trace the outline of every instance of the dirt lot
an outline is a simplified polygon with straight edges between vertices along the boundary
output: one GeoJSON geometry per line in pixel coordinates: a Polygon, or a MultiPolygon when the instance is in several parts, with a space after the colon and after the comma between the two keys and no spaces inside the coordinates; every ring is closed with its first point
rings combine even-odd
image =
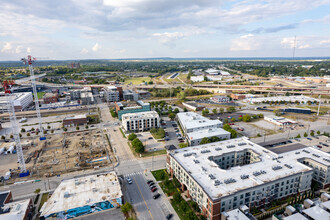
{"type": "MultiPolygon", "coordinates": [[[[47,135],[47,141],[41,141],[37,138],[34,139],[34,146],[25,146],[24,154],[26,162],[26,166],[32,174],[32,178],[37,177],[57,175],[69,172],[85,169],[93,168],[97,166],[101,167],[109,164],[108,156],[106,155],[110,154],[110,161],[114,158],[111,154],[108,142],[103,138],[103,134],[100,130],[96,130],[83,131],[61,134],[47,135]]],[[[0,155],[0,170],[2,175],[10,169],[18,169],[17,158],[17,154],[9,154],[7,155],[0,155]]]]}

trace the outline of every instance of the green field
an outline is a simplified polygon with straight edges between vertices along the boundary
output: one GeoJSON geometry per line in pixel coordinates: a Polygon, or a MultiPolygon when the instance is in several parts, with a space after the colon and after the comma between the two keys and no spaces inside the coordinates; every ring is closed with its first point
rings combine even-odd
{"type": "Polygon", "coordinates": [[[137,78],[130,78],[126,80],[125,79],[125,84],[128,84],[132,83],[134,85],[138,85],[144,82],[148,82],[152,79],[149,77],[139,77],[137,78]]]}
{"type": "Polygon", "coordinates": [[[45,94],[45,92],[37,92],[38,99],[42,99],[42,98],[45,94]]]}

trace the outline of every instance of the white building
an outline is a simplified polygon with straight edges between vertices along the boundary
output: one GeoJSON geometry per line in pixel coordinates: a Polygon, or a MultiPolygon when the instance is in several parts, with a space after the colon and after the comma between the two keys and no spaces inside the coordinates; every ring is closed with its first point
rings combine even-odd
{"type": "Polygon", "coordinates": [[[217,103],[228,103],[230,100],[230,98],[226,96],[214,96],[210,98],[211,100],[217,103]]]}
{"type": "Polygon", "coordinates": [[[286,118],[284,117],[266,117],[265,115],[264,120],[271,122],[275,124],[283,127],[288,125],[297,124],[297,122],[286,118]]]}
{"type": "Polygon", "coordinates": [[[122,205],[122,193],[120,184],[117,176],[114,171],[109,173],[98,174],[67,180],[63,180],[54,192],[47,202],[45,202],[40,211],[40,216],[46,219],[63,219],[72,218],[96,212],[119,207],[122,205]]]}
{"type": "Polygon", "coordinates": [[[21,200],[4,204],[0,204],[2,205],[4,205],[0,207],[0,209],[3,209],[0,212],[0,220],[25,220],[32,219],[32,207],[33,209],[32,200],[30,199],[24,199],[26,200],[21,200]]]}
{"type": "Polygon", "coordinates": [[[245,137],[170,151],[169,150],[167,161],[167,169],[171,176],[175,176],[181,184],[181,188],[186,194],[189,197],[197,203],[205,216],[210,219],[219,219],[220,212],[229,211],[244,205],[251,207],[256,206],[261,206],[275,200],[309,190],[313,179],[326,188],[330,186],[330,155],[311,147],[279,154],[274,153],[261,146],[250,141],[245,137]]]}
{"type": "Polygon", "coordinates": [[[220,74],[220,70],[212,69],[208,69],[205,71],[207,74],[214,75],[219,75],[220,74]]]}
{"type": "Polygon", "coordinates": [[[149,111],[145,112],[131,113],[123,114],[122,117],[122,127],[128,132],[140,132],[149,130],[154,127],[156,128],[160,127],[160,119],[158,113],[155,111],[149,111]]]}
{"type": "Polygon", "coordinates": [[[320,101],[317,99],[301,95],[302,96],[275,96],[271,97],[253,98],[245,99],[245,101],[250,103],[251,104],[259,104],[269,102],[281,102],[294,103],[298,102],[300,104],[306,104],[310,101],[311,103],[315,103],[320,101]]]}
{"type": "Polygon", "coordinates": [[[186,134],[186,137],[188,141],[190,146],[192,146],[199,145],[203,138],[208,138],[217,137],[221,139],[221,140],[230,139],[231,135],[231,133],[223,129],[219,128],[213,128],[209,129],[208,129],[192,132],[186,134]]]}
{"type": "Polygon", "coordinates": [[[120,93],[117,88],[116,86],[107,86],[105,89],[105,99],[110,102],[115,102],[120,101],[120,93]]]}
{"type": "Polygon", "coordinates": [[[217,120],[211,120],[200,115],[194,112],[185,112],[181,113],[177,114],[178,121],[185,134],[187,133],[210,129],[222,128],[223,124],[221,121],[217,120]]]}
{"type": "MultiPolygon", "coordinates": [[[[22,93],[13,93],[12,95],[12,99],[14,103],[15,112],[16,111],[20,111],[24,110],[28,107],[32,105],[33,101],[33,97],[31,92],[26,92],[22,93]]],[[[6,96],[0,96],[0,112],[4,112],[8,110],[8,100],[6,96]]]]}

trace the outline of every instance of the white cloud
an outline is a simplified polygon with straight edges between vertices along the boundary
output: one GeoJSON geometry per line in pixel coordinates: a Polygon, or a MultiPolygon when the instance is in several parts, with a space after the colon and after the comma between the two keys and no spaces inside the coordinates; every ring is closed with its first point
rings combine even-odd
{"type": "Polygon", "coordinates": [[[305,45],[301,45],[297,48],[301,49],[304,49],[311,48],[311,45],[307,44],[303,44],[305,45]]]}
{"type": "Polygon", "coordinates": [[[256,39],[253,34],[246,34],[248,35],[243,35],[238,38],[232,40],[230,50],[233,51],[248,51],[255,50],[259,49],[260,44],[259,39],[256,39]]]}
{"type": "Polygon", "coordinates": [[[89,51],[85,48],[83,48],[80,53],[83,54],[87,54],[88,52],[89,51]]]}
{"type": "Polygon", "coordinates": [[[6,42],[1,51],[2,52],[11,52],[12,48],[12,44],[10,42],[6,42]]]}
{"type": "Polygon", "coordinates": [[[297,39],[296,42],[295,41],[295,38],[293,37],[286,37],[282,39],[281,42],[280,42],[283,47],[288,48],[292,48],[296,45],[294,44],[296,43],[297,45],[297,39]]]}
{"type": "Polygon", "coordinates": [[[96,52],[101,48],[99,44],[97,42],[92,48],[93,51],[96,52]]]}
{"type": "Polygon", "coordinates": [[[327,40],[322,40],[321,39],[320,44],[330,44],[330,39],[325,39],[327,40]]]}
{"type": "Polygon", "coordinates": [[[31,53],[31,48],[29,46],[26,50],[27,53],[31,53]]]}
{"type": "Polygon", "coordinates": [[[15,51],[17,55],[18,54],[22,52],[21,51],[22,46],[17,46],[15,51]]]}

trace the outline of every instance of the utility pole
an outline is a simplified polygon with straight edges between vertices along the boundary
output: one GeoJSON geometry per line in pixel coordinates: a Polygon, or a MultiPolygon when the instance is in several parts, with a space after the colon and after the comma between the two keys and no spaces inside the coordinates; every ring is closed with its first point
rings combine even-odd
{"type": "Polygon", "coordinates": [[[319,97],[319,102],[318,109],[317,116],[319,116],[319,114],[321,103],[321,98],[320,100],[321,96],[320,94],[319,97]]]}

